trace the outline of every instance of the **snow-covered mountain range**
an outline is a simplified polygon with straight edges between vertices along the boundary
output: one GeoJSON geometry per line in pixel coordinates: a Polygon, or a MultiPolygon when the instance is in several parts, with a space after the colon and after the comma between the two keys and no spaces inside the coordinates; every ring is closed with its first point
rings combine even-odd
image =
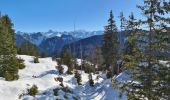
{"type": "Polygon", "coordinates": [[[95,35],[100,35],[104,33],[101,31],[94,31],[90,32],[88,31],[80,30],[73,32],[74,31],[68,32],[59,32],[51,30],[47,31],[49,32],[35,32],[31,33],[23,32],[18,31],[16,34],[16,44],[19,45],[23,44],[24,42],[28,41],[34,44],[38,47],[40,53],[42,51],[46,52],[46,54],[50,56],[57,55],[61,53],[64,46],[68,44],[70,44],[79,40],[83,39],[88,38],[95,35]]]}
{"type": "MultiPolygon", "coordinates": [[[[29,41],[37,46],[39,50],[39,54],[40,54],[42,50],[44,52],[49,56],[54,56],[59,55],[61,54],[63,49],[66,48],[72,49],[71,50],[71,52],[76,51],[75,56],[78,57],[80,56],[80,43],[82,48],[82,49],[85,55],[83,56],[89,56],[91,51],[97,47],[101,47],[103,38],[103,32],[101,31],[94,31],[90,32],[81,30],[73,32],[59,32],[51,30],[50,30],[47,32],[27,33],[23,32],[17,32],[16,38],[17,42],[16,40],[17,45],[19,45],[23,43],[21,42],[29,41]]],[[[119,36],[118,36],[120,44],[123,49],[125,44],[126,39],[125,32],[119,32],[119,36]]]]}
{"type": "Polygon", "coordinates": [[[67,31],[61,32],[56,31],[50,30],[47,32],[31,32],[33,33],[21,32],[19,31],[15,34],[19,35],[24,36],[22,37],[29,41],[38,46],[39,45],[45,40],[50,38],[57,37],[59,38],[63,36],[61,35],[66,35],[74,37],[72,38],[82,39],[96,35],[100,35],[103,34],[103,31],[89,31],[81,30],[66,32],[67,31]]]}

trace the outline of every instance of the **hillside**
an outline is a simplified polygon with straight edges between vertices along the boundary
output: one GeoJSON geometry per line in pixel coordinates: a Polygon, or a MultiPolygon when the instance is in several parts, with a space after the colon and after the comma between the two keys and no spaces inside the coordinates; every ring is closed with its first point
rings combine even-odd
{"type": "MultiPolygon", "coordinates": [[[[95,83],[94,87],[90,87],[88,83],[88,74],[82,72],[82,85],[78,86],[75,80],[74,75],[69,75],[63,74],[65,75],[59,75],[58,72],[55,67],[58,64],[50,58],[41,58],[39,59],[40,63],[35,64],[34,62],[33,64],[33,56],[20,55],[17,57],[24,59],[24,64],[25,62],[26,68],[24,69],[19,71],[19,76],[20,76],[18,80],[10,82],[6,81],[5,82],[3,78],[0,79],[0,100],[18,100],[21,94],[26,94],[20,97],[21,100],[44,100],[65,99],[66,95],[69,100],[73,100],[73,98],[81,99],[86,100],[110,100],[112,97],[112,100],[116,100],[119,98],[119,94],[118,90],[114,89],[110,80],[109,79],[105,80],[105,75],[101,74],[99,74],[100,78],[96,81],[97,74],[93,75],[93,78],[95,83]],[[33,85],[37,85],[39,91],[37,95],[34,97],[27,95],[26,96],[27,90],[28,89],[33,85]],[[67,86],[73,92],[67,92],[69,93],[64,92],[58,82],[54,80],[55,77],[59,77],[59,76],[63,78],[63,82],[64,86],[67,86]],[[54,96],[53,89],[55,89],[58,88],[59,90],[58,96],[54,96]]],[[[123,74],[119,76],[119,78],[124,80],[123,74]]],[[[125,98],[127,97],[123,96],[123,100],[127,99],[125,98]]],[[[65,69],[66,71],[66,66],[65,69]]]]}

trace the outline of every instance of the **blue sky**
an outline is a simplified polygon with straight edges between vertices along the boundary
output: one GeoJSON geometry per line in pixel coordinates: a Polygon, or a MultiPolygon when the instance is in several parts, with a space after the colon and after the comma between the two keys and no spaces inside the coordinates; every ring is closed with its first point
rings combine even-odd
{"type": "Polygon", "coordinates": [[[2,14],[8,14],[9,16],[12,20],[14,24],[14,27],[16,31],[32,32],[44,31],[48,31],[50,29],[58,31],[72,31],[74,28],[74,20],[76,23],[76,29],[79,30],[81,29],[89,31],[98,30],[103,30],[103,25],[104,27],[107,23],[107,18],[108,20],[110,10],[113,10],[113,13],[118,26],[119,26],[119,21],[118,17],[121,11],[123,11],[125,15],[126,16],[127,16],[132,12],[136,13],[136,17],[140,17],[139,12],[135,5],[140,3],[140,0],[0,0],[0,10],[2,14]]]}

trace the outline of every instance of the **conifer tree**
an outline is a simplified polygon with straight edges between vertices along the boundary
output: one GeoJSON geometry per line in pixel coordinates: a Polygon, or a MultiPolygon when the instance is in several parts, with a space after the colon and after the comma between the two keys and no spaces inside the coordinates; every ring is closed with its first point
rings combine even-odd
{"type": "Polygon", "coordinates": [[[8,82],[9,81],[13,80],[18,79],[18,68],[19,66],[18,61],[16,57],[16,53],[17,53],[16,49],[15,38],[15,34],[13,28],[13,24],[11,22],[10,18],[6,15],[0,17],[0,76],[5,78],[8,82]]]}
{"type": "Polygon", "coordinates": [[[63,64],[67,65],[68,67],[68,71],[67,72],[68,74],[72,74],[73,68],[73,63],[72,65],[73,61],[72,63],[72,58],[70,54],[67,49],[65,49],[63,54],[62,57],[63,64]]]}
{"type": "Polygon", "coordinates": [[[104,37],[103,39],[102,52],[104,63],[106,67],[108,70],[112,70],[112,73],[117,74],[117,65],[118,49],[117,51],[118,45],[118,34],[116,25],[114,20],[113,19],[113,15],[111,10],[110,15],[110,17],[108,21],[108,25],[106,26],[105,27],[104,37]],[[110,67],[112,68],[109,68],[110,67]]]}
{"type": "Polygon", "coordinates": [[[167,63],[163,64],[160,63],[160,60],[165,60],[169,62],[169,57],[167,57],[167,53],[170,52],[170,49],[167,47],[170,45],[170,41],[169,28],[170,19],[164,16],[164,15],[169,13],[170,2],[167,1],[169,0],[144,0],[144,5],[142,6],[138,6],[136,7],[140,8],[145,18],[145,19],[136,20],[133,15],[133,13],[130,17],[130,20],[128,21],[129,37],[129,42],[132,48],[132,51],[125,56],[125,65],[128,69],[128,74],[132,77],[132,81],[124,84],[123,88],[122,89],[126,90],[127,95],[130,100],[142,99],[155,100],[166,99],[170,98],[170,93],[167,91],[170,90],[170,73],[170,69],[168,66],[167,68],[167,63]]]}
{"type": "Polygon", "coordinates": [[[56,60],[58,65],[57,68],[59,72],[60,75],[64,73],[64,68],[62,66],[62,60],[60,59],[58,59],[56,60]]]}
{"type": "Polygon", "coordinates": [[[124,54],[125,56],[125,49],[126,51],[125,46],[124,35],[126,34],[127,26],[127,21],[125,17],[124,16],[123,12],[120,12],[120,16],[119,17],[120,21],[120,25],[119,40],[119,45],[118,56],[119,54],[118,60],[119,58],[118,65],[118,74],[120,71],[121,66],[122,68],[123,58],[124,54]]]}

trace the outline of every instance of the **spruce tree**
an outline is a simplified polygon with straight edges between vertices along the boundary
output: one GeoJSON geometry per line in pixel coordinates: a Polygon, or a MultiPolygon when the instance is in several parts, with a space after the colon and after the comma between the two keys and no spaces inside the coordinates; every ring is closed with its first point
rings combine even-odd
{"type": "Polygon", "coordinates": [[[62,57],[63,64],[67,65],[68,69],[67,73],[70,74],[72,74],[73,69],[73,65],[72,58],[68,50],[66,49],[65,49],[63,54],[62,57]]]}
{"type": "Polygon", "coordinates": [[[116,25],[114,20],[113,19],[113,15],[111,10],[110,15],[110,17],[108,21],[108,25],[106,27],[105,25],[105,30],[103,39],[102,52],[104,63],[107,69],[108,70],[112,70],[112,73],[117,74],[117,65],[118,49],[117,51],[118,45],[118,34],[116,25]]]}
{"type": "Polygon", "coordinates": [[[124,54],[125,56],[125,52],[126,48],[125,50],[125,44],[124,37],[126,33],[127,27],[127,21],[125,17],[124,16],[123,12],[120,12],[120,16],[119,17],[120,21],[120,25],[119,40],[119,45],[118,56],[119,54],[118,60],[119,58],[118,65],[118,74],[120,71],[121,66],[122,68],[123,58],[124,54]]]}
{"type": "Polygon", "coordinates": [[[160,60],[165,60],[169,62],[170,61],[168,56],[167,55],[170,51],[169,47],[170,43],[169,37],[170,39],[168,24],[169,26],[170,19],[164,16],[164,15],[169,13],[170,2],[167,1],[169,0],[160,1],[162,0],[144,0],[144,5],[142,6],[137,6],[142,12],[145,18],[143,19],[136,20],[133,15],[133,14],[130,16],[130,20],[128,21],[129,37],[128,37],[130,45],[131,45],[132,51],[128,53],[125,57],[125,65],[127,69],[128,67],[128,74],[132,77],[132,81],[130,82],[125,83],[122,89],[126,90],[127,95],[129,100],[144,99],[152,100],[169,99],[170,97],[170,93],[168,92],[170,89],[170,72],[170,67],[167,67],[167,63],[162,64],[161,65],[160,60]]]}
{"type": "Polygon", "coordinates": [[[64,69],[62,65],[62,60],[60,59],[56,59],[58,67],[57,65],[57,68],[60,75],[64,73],[64,69]]]}
{"type": "Polygon", "coordinates": [[[16,57],[16,52],[17,54],[15,40],[15,35],[13,27],[13,23],[12,25],[10,18],[6,15],[0,17],[0,76],[5,78],[8,82],[9,81],[13,80],[18,79],[18,68],[19,66],[18,61],[16,57]]]}

